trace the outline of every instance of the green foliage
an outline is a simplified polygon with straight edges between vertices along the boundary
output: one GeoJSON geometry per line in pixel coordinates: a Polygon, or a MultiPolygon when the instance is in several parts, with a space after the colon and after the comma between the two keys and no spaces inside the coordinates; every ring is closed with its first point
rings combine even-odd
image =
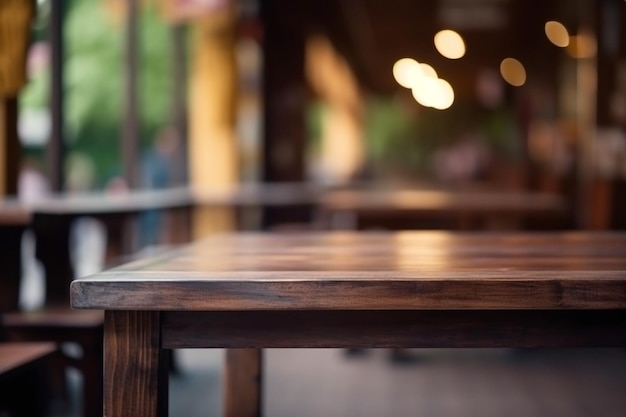
{"type": "Polygon", "coordinates": [[[371,98],[367,103],[365,119],[365,137],[370,163],[378,171],[392,171],[408,174],[423,171],[431,150],[430,142],[424,134],[424,129],[413,109],[408,106],[413,103],[404,103],[393,97],[384,97],[380,96],[371,98]]]}
{"type": "MultiPolygon", "coordinates": [[[[95,165],[97,182],[101,185],[121,171],[120,138],[124,107],[124,28],[122,22],[117,22],[105,12],[104,2],[97,0],[74,0],[69,3],[64,24],[65,56],[65,111],[66,141],[70,151],[82,152],[92,158],[95,165]]],[[[140,142],[144,148],[151,143],[156,131],[168,122],[171,85],[169,28],[159,18],[154,9],[143,9],[140,15],[139,34],[140,56],[138,60],[140,142]]],[[[43,108],[48,107],[49,99],[48,86],[49,72],[44,71],[34,76],[21,96],[22,107],[43,108]]]]}

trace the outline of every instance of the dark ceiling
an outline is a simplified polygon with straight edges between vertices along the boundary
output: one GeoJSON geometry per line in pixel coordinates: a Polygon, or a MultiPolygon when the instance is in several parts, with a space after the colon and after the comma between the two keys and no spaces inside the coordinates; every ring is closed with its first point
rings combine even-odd
{"type": "Polygon", "coordinates": [[[391,69],[397,58],[409,57],[431,64],[443,78],[449,79],[459,95],[472,93],[477,72],[484,68],[498,69],[501,60],[507,57],[516,57],[527,66],[529,81],[536,79],[549,83],[555,76],[556,64],[564,52],[550,44],[544,33],[544,25],[547,20],[560,20],[573,31],[579,23],[578,11],[581,1],[551,0],[311,0],[291,1],[269,0],[283,3],[284,19],[303,19],[297,26],[307,31],[326,34],[350,63],[364,87],[372,91],[390,93],[398,88],[393,79],[391,69]],[[460,60],[450,60],[439,55],[433,44],[433,35],[445,28],[457,30],[466,40],[467,54],[460,60]]]}

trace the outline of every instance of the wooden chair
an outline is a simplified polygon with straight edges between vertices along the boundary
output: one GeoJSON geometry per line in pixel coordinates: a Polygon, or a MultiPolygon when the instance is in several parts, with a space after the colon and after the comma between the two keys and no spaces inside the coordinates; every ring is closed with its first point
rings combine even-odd
{"type": "Polygon", "coordinates": [[[53,342],[61,347],[54,374],[57,378],[55,385],[65,386],[64,371],[67,367],[73,367],[81,372],[83,379],[82,389],[83,399],[82,404],[84,417],[102,416],[102,377],[103,311],[71,311],[69,304],[69,281],[73,276],[72,266],[59,254],[69,247],[69,225],[62,222],[48,222],[48,224],[33,225],[39,242],[39,257],[43,262],[46,275],[46,298],[44,307],[36,311],[21,311],[19,307],[19,289],[22,272],[21,257],[21,243],[22,235],[28,224],[3,225],[0,235],[0,270],[4,276],[0,283],[0,302],[2,303],[4,336],[7,341],[18,342],[53,342]],[[80,355],[76,356],[64,349],[69,343],[79,347],[80,355]]]}
{"type": "Polygon", "coordinates": [[[21,273],[21,243],[22,235],[29,223],[29,216],[13,210],[9,213],[5,210],[0,215],[0,315],[0,374],[0,415],[7,415],[13,417],[45,416],[49,410],[49,388],[48,383],[51,379],[52,365],[59,356],[59,351],[56,344],[49,342],[14,343],[6,341],[7,336],[4,324],[6,317],[3,313],[15,311],[18,305],[19,297],[19,288],[21,273]]]}
{"type": "Polygon", "coordinates": [[[14,417],[44,417],[48,415],[50,402],[49,393],[49,377],[50,363],[58,352],[57,346],[52,343],[18,343],[0,342],[0,415],[14,417]]]}

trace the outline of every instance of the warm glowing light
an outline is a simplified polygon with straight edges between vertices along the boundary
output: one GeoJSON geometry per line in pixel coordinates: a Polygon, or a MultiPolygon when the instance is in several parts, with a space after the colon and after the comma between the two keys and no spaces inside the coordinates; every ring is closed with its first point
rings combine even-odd
{"type": "Polygon", "coordinates": [[[423,75],[423,70],[421,65],[413,59],[409,58],[402,58],[395,63],[393,67],[393,75],[397,83],[406,88],[412,88],[418,84],[423,75]]]}
{"type": "Polygon", "coordinates": [[[412,89],[413,96],[418,103],[425,107],[433,107],[437,100],[439,86],[436,78],[424,77],[421,81],[418,86],[412,89]]]}
{"type": "Polygon", "coordinates": [[[432,78],[437,79],[438,75],[434,68],[428,64],[422,63],[420,65],[422,76],[429,78],[432,78]]]}
{"type": "Polygon", "coordinates": [[[454,101],[454,92],[451,86],[447,81],[440,79],[424,77],[418,86],[412,90],[413,96],[417,102],[423,106],[443,110],[450,108],[454,101]]]}
{"type": "Polygon", "coordinates": [[[433,67],[424,63],[419,63],[413,59],[409,58],[402,58],[395,63],[393,69],[393,74],[398,84],[406,88],[410,88],[415,99],[418,103],[426,107],[430,107],[442,110],[449,108],[454,103],[454,91],[448,82],[438,78],[437,73],[433,67]]]}
{"type": "Polygon", "coordinates": [[[578,35],[572,36],[570,39],[570,43],[566,50],[568,54],[574,58],[581,59],[592,58],[596,55],[597,51],[597,45],[595,37],[589,33],[581,33],[578,35]]]}
{"type": "Polygon", "coordinates": [[[438,94],[435,101],[433,107],[439,110],[443,110],[447,109],[452,106],[455,97],[453,88],[446,80],[442,79],[437,79],[438,87],[438,94]]]}
{"type": "Polygon", "coordinates": [[[562,23],[555,21],[548,21],[545,25],[545,32],[548,39],[555,45],[559,47],[568,47],[570,40],[569,34],[566,28],[562,23]]]}
{"type": "Polygon", "coordinates": [[[512,58],[505,58],[501,63],[500,67],[500,71],[502,76],[506,82],[514,86],[521,86],[525,84],[526,80],[526,72],[525,68],[521,62],[516,59],[512,58]]]}
{"type": "Polygon", "coordinates": [[[435,47],[440,54],[449,59],[459,59],[465,55],[466,49],[463,38],[456,32],[452,30],[442,30],[435,35],[434,40],[435,47]]]}

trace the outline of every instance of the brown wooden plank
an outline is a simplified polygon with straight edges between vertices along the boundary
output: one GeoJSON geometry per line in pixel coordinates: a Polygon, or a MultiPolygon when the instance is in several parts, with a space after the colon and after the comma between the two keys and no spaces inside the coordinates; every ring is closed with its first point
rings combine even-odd
{"type": "Polygon", "coordinates": [[[440,279],[420,281],[392,279],[344,281],[304,280],[298,281],[298,274],[292,274],[293,281],[277,282],[257,280],[243,283],[237,280],[212,282],[197,280],[180,281],[176,283],[146,279],[142,281],[115,283],[116,279],[122,280],[123,276],[115,276],[108,282],[82,282],[78,285],[73,284],[72,302],[75,308],[158,310],[188,310],[192,311],[215,310],[232,310],[355,309],[399,310],[410,309],[614,309],[626,308],[626,287],[623,280],[600,279],[521,281],[495,279],[491,280],[473,276],[464,279],[450,280],[440,279]]]}
{"type": "Polygon", "coordinates": [[[262,349],[228,349],[226,352],[226,364],[224,386],[224,416],[229,417],[257,417],[261,416],[262,408],[262,349]]]}
{"type": "Polygon", "coordinates": [[[344,190],[328,191],[320,200],[321,209],[330,211],[345,210],[358,212],[383,211],[398,213],[404,211],[456,212],[460,213],[479,212],[493,213],[512,212],[516,213],[551,212],[563,212],[566,207],[562,198],[555,194],[490,190],[475,190],[467,191],[415,189],[403,189],[393,190],[344,190]]]}
{"type": "Polygon", "coordinates": [[[538,234],[415,232],[393,233],[347,233],[268,234],[235,234],[218,236],[183,249],[107,271],[72,283],[73,306],[79,308],[152,310],[156,306],[163,310],[391,309],[626,309],[626,233],[544,233],[538,234]]]}
{"type": "Polygon", "coordinates": [[[160,348],[160,313],[147,312],[107,311],[105,317],[104,384],[104,405],[105,415],[109,417],[120,417],[125,416],[144,417],[166,416],[168,407],[167,401],[168,395],[167,366],[165,351],[160,348]]]}
{"type": "Polygon", "coordinates": [[[50,357],[53,353],[57,351],[57,346],[53,343],[28,343],[6,342],[0,344],[0,378],[3,379],[11,373],[28,366],[36,365],[37,363],[50,357]]]}
{"type": "Polygon", "coordinates": [[[29,225],[31,220],[31,213],[28,207],[14,199],[4,199],[0,201],[0,225],[5,226],[20,226],[25,227],[29,225]]]}
{"type": "Polygon", "coordinates": [[[49,385],[50,377],[57,376],[51,366],[58,352],[58,348],[54,343],[0,343],[0,404],[1,414],[19,417],[43,417],[49,415],[50,391],[51,386],[49,385]]]}
{"type": "Polygon", "coordinates": [[[530,311],[492,310],[454,311],[291,311],[287,312],[267,311],[233,312],[168,312],[163,314],[163,345],[167,348],[200,347],[233,348],[302,348],[309,347],[452,348],[529,347],[626,347],[626,311],[574,311],[540,310],[530,311]]]}
{"type": "Polygon", "coordinates": [[[116,194],[95,193],[73,194],[62,194],[49,197],[32,204],[31,210],[39,216],[97,216],[109,214],[115,215],[126,214],[136,214],[146,210],[187,207],[192,204],[191,191],[184,187],[161,190],[145,190],[116,194]]]}

